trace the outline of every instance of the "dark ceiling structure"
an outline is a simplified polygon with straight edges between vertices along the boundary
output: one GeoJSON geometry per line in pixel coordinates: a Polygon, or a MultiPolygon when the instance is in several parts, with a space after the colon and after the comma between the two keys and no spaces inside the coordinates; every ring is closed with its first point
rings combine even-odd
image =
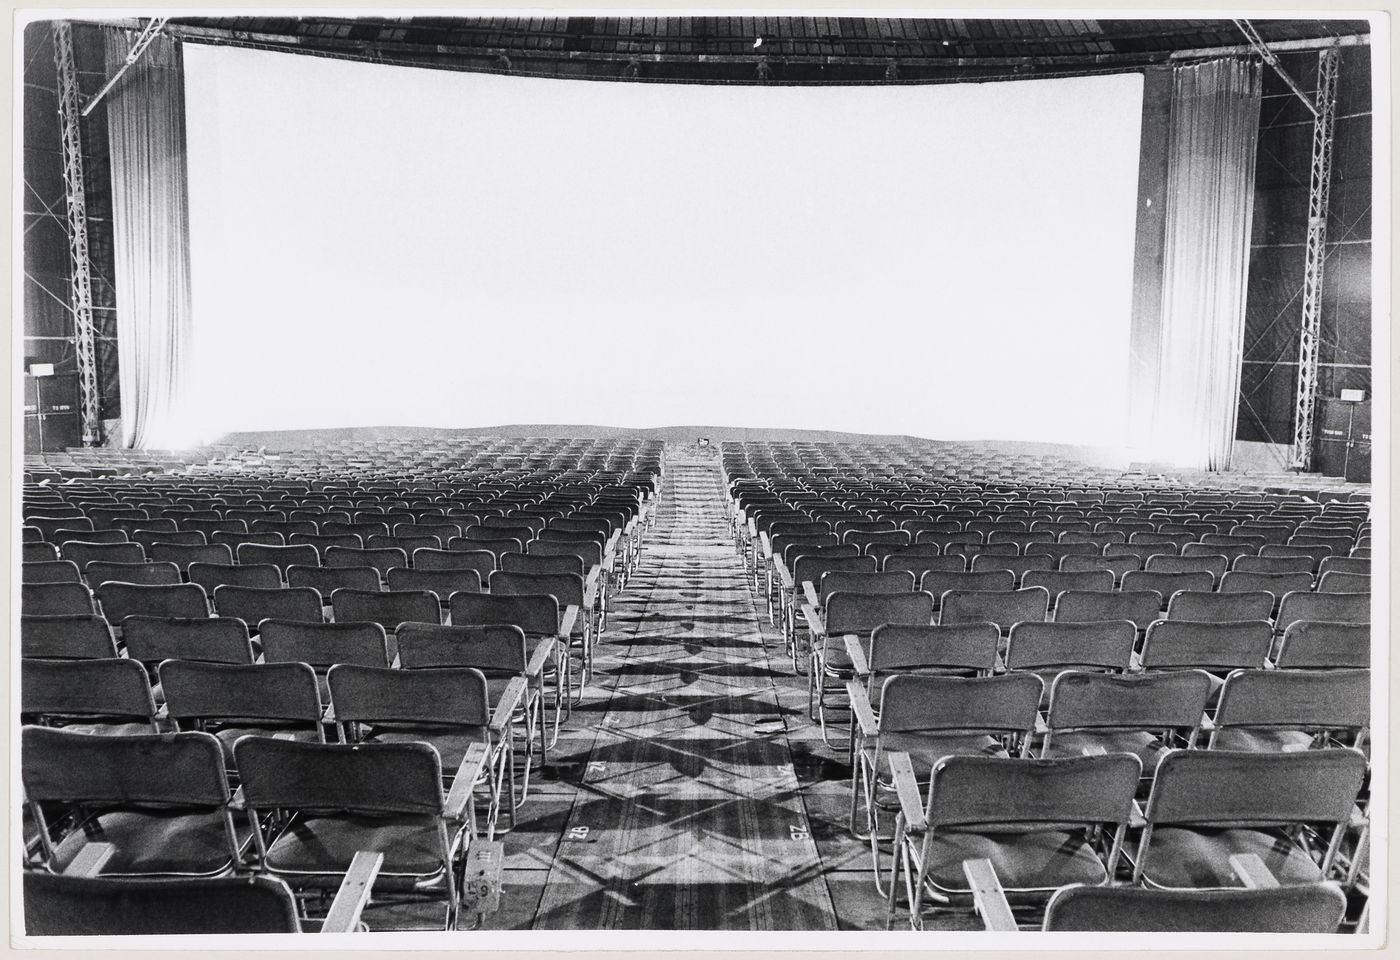
{"type": "MultiPolygon", "coordinates": [[[[1233,20],[1105,19],[1101,20],[805,17],[381,17],[305,17],[174,18],[165,31],[184,40],[443,69],[578,78],[723,83],[846,83],[931,82],[1058,75],[1139,68],[1149,64],[1251,49],[1239,25],[1233,20]]],[[[1363,43],[1370,24],[1357,20],[1279,19],[1250,21],[1266,44],[1286,49],[1332,42],[1363,43]]],[[[121,24],[137,28],[144,21],[130,20],[121,24]]]]}

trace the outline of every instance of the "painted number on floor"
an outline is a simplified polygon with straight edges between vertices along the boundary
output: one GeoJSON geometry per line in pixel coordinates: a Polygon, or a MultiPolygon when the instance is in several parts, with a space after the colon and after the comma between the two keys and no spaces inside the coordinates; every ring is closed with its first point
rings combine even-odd
{"type": "Polygon", "coordinates": [[[587,840],[590,828],[587,826],[577,826],[569,829],[565,839],[572,841],[586,842],[587,840]]]}
{"type": "Polygon", "coordinates": [[[789,827],[791,841],[804,841],[810,839],[810,833],[808,828],[802,825],[792,824],[789,827]]]}

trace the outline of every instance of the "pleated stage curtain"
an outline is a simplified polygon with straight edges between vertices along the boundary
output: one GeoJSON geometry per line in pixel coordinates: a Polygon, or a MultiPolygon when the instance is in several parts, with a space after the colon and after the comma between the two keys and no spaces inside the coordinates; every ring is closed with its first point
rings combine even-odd
{"type": "MultiPolygon", "coordinates": [[[[175,399],[179,395],[191,340],[191,309],[183,86],[179,43],[160,35],[106,97],[112,178],[116,303],[122,413],[122,446],[138,448],[177,439],[175,399]]],[[[122,66],[136,34],[113,29],[106,34],[106,62],[109,76],[122,66]]]]}
{"type": "Polygon", "coordinates": [[[1261,66],[1256,62],[1226,59],[1175,68],[1170,115],[1160,348],[1157,386],[1150,424],[1151,448],[1157,456],[1187,467],[1211,470],[1228,469],[1236,430],[1261,92],[1261,66]]]}

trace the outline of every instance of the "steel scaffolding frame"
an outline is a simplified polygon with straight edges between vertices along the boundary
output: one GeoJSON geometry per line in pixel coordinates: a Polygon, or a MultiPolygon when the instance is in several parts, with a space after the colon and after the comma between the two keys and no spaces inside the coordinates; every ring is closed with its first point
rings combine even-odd
{"type": "Polygon", "coordinates": [[[79,386],[80,424],[82,443],[88,447],[101,441],[101,433],[90,264],[77,80],[70,23],[56,19],[52,26],[58,89],[58,102],[71,274],[70,295],[79,386]]]}
{"type": "Polygon", "coordinates": [[[1326,233],[1330,199],[1336,98],[1340,55],[1336,46],[1319,52],[1311,167],[1297,391],[1291,465],[1303,472],[1313,468],[1316,403],[1319,385],[1319,349],[1326,233]]]}

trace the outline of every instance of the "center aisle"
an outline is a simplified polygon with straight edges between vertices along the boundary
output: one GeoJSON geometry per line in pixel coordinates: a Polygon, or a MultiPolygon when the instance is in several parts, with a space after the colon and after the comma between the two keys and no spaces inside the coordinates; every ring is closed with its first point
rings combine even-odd
{"type": "MultiPolygon", "coordinates": [[[[573,712],[573,737],[592,737],[591,750],[574,752],[579,777],[533,923],[535,929],[835,930],[836,916],[806,814],[783,721],[799,707],[774,681],[791,673],[775,634],[766,645],[755,604],[728,533],[720,469],[714,460],[668,464],[656,527],[648,534],[639,569],[613,607],[587,700],[573,712]]],[[[561,736],[561,758],[570,749],[561,736]]]]}

